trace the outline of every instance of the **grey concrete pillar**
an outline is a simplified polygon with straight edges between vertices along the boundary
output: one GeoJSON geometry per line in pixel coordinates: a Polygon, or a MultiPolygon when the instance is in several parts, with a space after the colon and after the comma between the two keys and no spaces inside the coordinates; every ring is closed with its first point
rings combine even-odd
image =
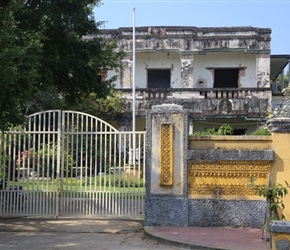
{"type": "Polygon", "coordinates": [[[288,221],[282,221],[272,220],[269,226],[269,230],[271,234],[271,249],[276,250],[285,250],[290,249],[290,222],[288,221]]]}
{"type": "Polygon", "coordinates": [[[145,212],[145,226],[155,226],[159,225],[166,226],[188,226],[188,209],[187,186],[187,161],[188,135],[188,113],[182,106],[171,104],[152,106],[152,110],[147,113],[147,119],[146,160],[146,189],[145,212]]]}

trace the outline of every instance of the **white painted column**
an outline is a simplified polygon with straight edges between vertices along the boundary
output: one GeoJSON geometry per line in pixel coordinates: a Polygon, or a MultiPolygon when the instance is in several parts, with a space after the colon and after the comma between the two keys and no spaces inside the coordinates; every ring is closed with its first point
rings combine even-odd
{"type": "Polygon", "coordinates": [[[288,86],[290,86],[290,59],[288,59],[288,86]]]}
{"type": "Polygon", "coordinates": [[[285,90],[284,89],[284,69],[282,69],[281,74],[281,91],[285,90]]]}

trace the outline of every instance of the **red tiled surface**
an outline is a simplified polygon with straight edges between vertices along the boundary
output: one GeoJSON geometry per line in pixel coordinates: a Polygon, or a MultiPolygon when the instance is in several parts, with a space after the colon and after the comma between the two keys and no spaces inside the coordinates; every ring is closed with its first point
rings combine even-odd
{"type": "Polygon", "coordinates": [[[240,250],[271,250],[269,241],[265,242],[265,241],[261,239],[262,234],[260,229],[246,228],[215,227],[160,227],[145,227],[146,233],[161,239],[185,244],[189,245],[202,246],[219,249],[240,250]]]}

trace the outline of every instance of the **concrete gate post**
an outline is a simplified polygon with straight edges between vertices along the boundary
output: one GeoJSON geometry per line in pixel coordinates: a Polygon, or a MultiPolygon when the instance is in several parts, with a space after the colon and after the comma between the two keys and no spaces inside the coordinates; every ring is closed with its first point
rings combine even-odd
{"type": "Polygon", "coordinates": [[[145,211],[145,226],[188,226],[188,209],[187,186],[187,166],[188,130],[188,113],[182,106],[171,104],[157,105],[152,107],[152,110],[147,112],[147,122],[146,126],[147,131],[146,148],[146,188],[145,211]]]}

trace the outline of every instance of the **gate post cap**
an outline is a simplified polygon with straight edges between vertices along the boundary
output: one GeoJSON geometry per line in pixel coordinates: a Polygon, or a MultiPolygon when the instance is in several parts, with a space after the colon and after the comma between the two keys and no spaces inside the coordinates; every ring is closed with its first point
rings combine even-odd
{"type": "Polygon", "coordinates": [[[274,118],[269,120],[267,123],[268,127],[270,128],[271,132],[290,132],[290,118],[286,117],[277,117],[279,118],[274,118]]]}
{"type": "Polygon", "coordinates": [[[269,228],[270,232],[279,233],[290,233],[290,221],[273,220],[272,220],[269,225],[269,228]]]}

